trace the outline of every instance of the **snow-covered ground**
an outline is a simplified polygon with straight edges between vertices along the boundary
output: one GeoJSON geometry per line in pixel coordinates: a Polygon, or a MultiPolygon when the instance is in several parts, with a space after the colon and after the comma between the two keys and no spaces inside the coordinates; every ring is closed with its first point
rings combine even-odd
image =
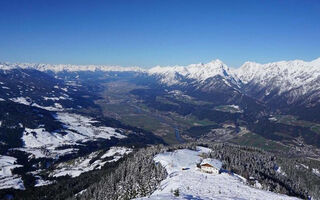
{"type": "Polygon", "coordinates": [[[277,118],[275,117],[269,117],[268,119],[271,121],[276,122],[277,120],[277,118]]]}
{"type": "Polygon", "coordinates": [[[0,189],[11,188],[24,190],[25,188],[22,180],[20,176],[16,175],[13,174],[12,171],[14,168],[21,167],[21,165],[17,165],[16,163],[17,159],[13,157],[0,155],[0,189]]]}
{"type": "Polygon", "coordinates": [[[39,105],[36,103],[32,102],[32,100],[31,99],[27,97],[28,98],[22,97],[18,97],[16,98],[10,98],[10,100],[16,103],[18,103],[22,104],[36,107],[50,111],[62,111],[64,110],[61,105],[62,104],[56,103],[55,102],[53,106],[43,106],[39,105]]]}
{"type": "Polygon", "coordinates": [[[41,176],[37,175],[35,175],[36,181],[35,185],[33,186],[38,187],[51,184],[55,182],[54,181],[46,180],[44,180],[41,176]]]}
{"type": "Polygon", "coordinates": [[[124,147],[112,147],[111,149],[106,152],[102,155],[98,155],[102,152],[100,151],[94,152],[90,154],[87,156],[78,158],[68,162],[60,163],[56,168],[49,176],[56,177],[64,176],[68,175],[72,177],[76,177],[85,172],[90,171],[96,169],[100,169],[108,162],[114,162],[118,160],[126,154],[130,153],[132,150],[128,148],[124,147]],[[90,161],[95,158],[96,160],[92,163],[90,163],[90,161]],[[106,159],[110,157],[112,159],[106,159]]]}
{"type": "Polygon", "coordinates": [[[218,111],[224,112],[237,113],[243,113],[243,110],[237,105],[223,105],[221,106],[215,107],[214,109],[218,111]]]}
{"type": "Polygon", "coordinates": [[[115,162],[119,160],[119,159],[123,157],[123,155],[128,154],[132,152],[132,149],[124,147],[112,147],[100,157],[102,158],[100,159],[104,159],[108,157],[113,157],[113,159],[108,161],[109,162],[115,162]]]}
{"type": "Polygon", "coordinates": [[[312,174],[313,173],[318,176],[320,177],[320,170],[315,168],[313,168],[312,170],[312,174]]]}
{"type": "Polygon", "coordinates": [[[90,140],[98,138],[109,139],[113,137],[121,139],[127,137],[117,132],[115,128],[102,126],[98,126],[94,125],[94,123],[98,123],[100,121],[96,121],[89,117],[86,117],[81,115],[62,112],[58,112],[60,113],[57,113],[56,119],[63,123],[68,130],[69,130],[68,133],[71,134],[74,132],[80,133],[77,135],[78,138],[80,134],[84,137],[82,141],[86,140],[90,140]]]}
{"type": "Polygon", "coordinates": [[[64,131],[68,134],[62,134],[58,132],[49,132],[44,128],[41,127],[33,129],[29,128],[25,128],[22,138],[24,144],[24,148],[19,148],[16,150],[24,151],[33,155],[31,157],[39,158],[46,157],[57,158],[61,156],[67,154],[74,153],[78,150],[75,148],[69,148],[67,149],[57,148],[66,145],[82,145],[79,143],[101,139],[110,139],[113,137],[121,139],[127,137],[117,132],[115,128],[108,127],[95,125],[93,123],[99,123],[91,118],[76,114],[69,113],[63,112],[58,112],[55,117],[58,120],[63,123],[64,127],[64,131]]]}
{"type": "MultiPolygon", "coordinates": [[[[78,152],[80,146],[85,142],[103,139],[110,140],[112,137],[122,139],[126,137],[125,135],[121,134],[121,131],[111,127],[107,127],[99,124],[100,122],[92,118],[73,113],[61,112],[63,109],[59,103],[54,103],[55,108],[43,107],[31,102],[33,101],[29,98],[20,97],[9,99],[15,102],[27,105],[39,107],[56,112],[54,116],[56,120],[61,122],[63,126],[63,130],[58,130],[50,132],[45,129],[43,125],[40,125],[36,128],[29,128],[25,127],[22,137],[23,147],[10,150],[16,150],[23,151],[30,154],[28,159],[37,158],[48,158],[59,159],[59,157],[78,152]],[[65,148],[66,145],[72,145],[72,147],[65,148]]],[[[105,165],[108,162],[118,161],[124,154],[131,152],[131,149],[116,147],[112,148],[103,155],[98,155],[101,157],[92,163],[89,162],[97,156],[98,152],[93,153],[84,158],[78,158],[72,163],[61,163],[50,175],[54,177],[69,175],[73,177],[79,176],[80,174],[94,169],[98,169],[105,165]]],[[[24,189],[23,181],[20,176],[12,174],[10,170],[21,165],[15,165],[16,159],[9,156],[0,158],[0,164],[1,168],[0,175],[0,189],[9,188],[24,189]]],[[[34,173],[36,180],[35,187],[51,184],[53,181],[43,180],[42,178],[38,173],[34,173]]],[[[20,128],[24,127],[21,123],[20,128]]]]}
{"type": "Polygon", "coordinates": [[[296,198],[287,196],[251,187],[245,184],[242,177],[235,175],[233,176],[226,173],[218,174],[208,174],[200,171],[196,166],[202,159],[200,155],[211,150],[201,147],[196,151],[185,149],[178,150],[171,152],[162,153],[155,156],[154,161],[164,166],[168,173],[168,177],[162,181],[159,187],[151,196],[137,199],[135,200],[145,200],[149,199],[152,200],[175,199],[202,200],[217,199],[222,200],[229,199],[227,200],[235,199],[239,200],[248,199],[262,199],[260,200],[271,199],[275,200],[298,199],[296,198]],[[174,196],[173,192],[179,190],[179,196],[174,196]],[[187,170],[182,170],[182,168],[190,168],[187,170]]]}
{"type": "Polygon", "coordinates": [[[277,166],[276,172],[284,176],[287,176],[285,172],[281,169],[281,166],[279,166],[278,168],[277,166]]]}
{"type": "MultiPolygon", "coordinates": [[[[63,96],[58,96],[60,97],[43,97],[44,100],[48,101],[49,100],[53,101],[66,100],[67,99],[72,100],[72,98],[63,96]]],[[[63,94],[66,95],[68,94],[63,94]]]]}

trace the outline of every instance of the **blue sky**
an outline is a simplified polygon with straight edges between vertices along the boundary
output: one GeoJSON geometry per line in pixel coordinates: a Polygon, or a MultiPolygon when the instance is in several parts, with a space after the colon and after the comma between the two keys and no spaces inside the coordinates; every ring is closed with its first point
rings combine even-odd
{"type": "Polygon", "coordinates": [[[218,58],[231,67],[238,67],[244,62],[249,60],[263,63],[273,61],[297,59],[310,60],[320,57],[320,0],[288,0],[244,1],[184,0],[130,0],[126,1],[116,0],[112,1],[72,0],[0,0],[0,61],[20,62],[87,64],[102,64],[149,67],[157,65],[184,65],[193,63],[206,62],[218,58]]]}

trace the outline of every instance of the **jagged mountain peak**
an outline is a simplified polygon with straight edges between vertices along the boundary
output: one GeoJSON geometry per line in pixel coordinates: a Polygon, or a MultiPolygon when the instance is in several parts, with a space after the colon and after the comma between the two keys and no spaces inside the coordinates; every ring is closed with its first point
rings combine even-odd
{"type": "Polygon", "coordinates": [[[222,67],[226,65],[221,61],[222,60],[216,59],[214,60],[213,60],[207,63],[202,63],[202,62],[198,64],[191,64],[186,67],[190,66],[189,67],[193,66],[202,67],[214,67],[212,68],[222,67]]]}
{"type": "Polygon", "coordinates": [[[301,60],[284,61],[274,62],[263,64],[258,63],[254,62],[245,62],[240,68],[235,70],[235,72],[242,82],[247,83],[251,81],[260,81],[264,82],[274,77],[278,77],[284,80],[287,79],[287,81],[294,83],[298,81],[297,77],[305,77],[307,76],[311,78],[317,78],[318,75],[320,75],[320,57],[318,59],[308,62],[301,60]]]}
{"type": "Polygon", "coordinates": [[[229,69],[229,67],[220,60],[216,59],[208,63],[191,64],[186,66],[167,66],[163,67],[157,66],[148,70],[149,75],[154,75],[161,76],[161,82],[166,84],[171,85],[179,83],[179,82],[180,81],[176,80],[177,75],[179,75],[189,79],[191,79],[202,82],[208,79],[216,76],[219,75],[227,80],[234,82],[234,83],[238,81],[238,80],[235,75],[234,77],[233,71],[229,69]]]}
{"type": "Polygon", "coordinates": [[[285,95],[288,105],[298,101],[303,102],[307,101],[311,102],[320,101],[317,100],[320,89],[320,58],[319,58],[309,62],[301,60],[282,61],[263,64],[252,62],[245,62],[240,68],[235,70],[235,73],[242,82],[244,86],[252,95],[262,99],[277,99],[281,95],[285,95]]]}

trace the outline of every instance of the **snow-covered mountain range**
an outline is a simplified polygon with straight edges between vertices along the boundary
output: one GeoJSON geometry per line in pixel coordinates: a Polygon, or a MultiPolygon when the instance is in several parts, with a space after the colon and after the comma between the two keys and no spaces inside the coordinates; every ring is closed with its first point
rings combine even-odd
{"type": "Polygon", "coordinates": [[[8,70],[20,68],[25,69],[33,69],[41,71],[48,71],[59,72],[66,71],[70,72],[83,71],[117,71],[121,72],[130,71],[135,71],[139,72],[146,71],[141,68],[137,67],[126,67],[116,66],[96,65],[81,65],[61,64],[46,64],[26,63],[16,63],[0,62],[0,70],[8,70]]]}
{"type": "Polygon", "coordinates": [[[319,103],[320,87],[320,58],[319,58],[310,62],[306,62],[301,60],[287,61],[276,62],[264,64],[260,64],[252,62],[247,62],[238,69],[234,71],[245,86],[248,93],[257,97],[263,100],[271,100],[274,96],[285,95],[288,104],[294,103],[299,101],[299,97],[304,97],[303,101],[307,101],[315,103],[319,103]]]}
{"type": "Polygon", "coordinates": [[[202,82],[208,79],[219,75],[225,79],[235,84],[239,84],[240,81],[232,69],[231,69],[225,64],[221,61],[217,59],[210,62],[206,64],[201,63],[197,64],[193,64],[186,66],[161,67],[159,66],[152,68],[147,72],[151,75],[157,75],[162,77],[160,82],[170,85],[174,85],[180,82],[174,78],[180,76],[184,77],[188,79],[192,79],[197,81],[202,82]]]}
{"type": "Polygon", "coordinates": [[[194,64],[187,66],[159,67],[151,68],[148,72],[153,75],[157,75],[162,77],[161,82],[170,85],[176,84],[179,82],[173,78],[179,75],[187,78],[202,81],[215,76],[220,76],[227,80],[236,84],[240,87],[242,86],[255,84],[259,86],[263,86],[267,87],[271,90],[277,88],[279,89],[278,93],[281,94],[290,90],[299,89],[299,94],[304,94],[314,89],[319,89],[320,67],[320,58],[317,59],[310,62],[300,60],[273,62],[274,63],[261,64],[253,62],[247,62],[237,69],[230,68],[221,61],[219,60],[215,60],[206,64],[194,64]]]}
{"type": "Polygon", "coordinates": [[[217,59],[205,64],[202,63],[185,66],[169,66],[163,67],[157,66],[150,69],[145,69],[137,67],[103,66],[105,65],[62,65],[40,64],[16,63],[12,64],[8,63],[0,63],[0,69],[7,70],[19,68],[26,69],[35,69],[41,71],[52,71],[56,73],[64,71],[70,72],[85,71],[124,72],[135,72],[154,77],[160,84],[168,86],[185,85],[191,84],[196,88],[206,88],[207,91],[211,91],[213,87],[221,87],[221,84],[217,84],[217,77],[225,87],[230,87],[243,93],[265,102],[275,102],[280,95],[284,98],[287,104],[293,104],[295,103],[306,104],[311,107],[320,102],[320,58],[309,62],[300,60],[273,62],[274,63],[261,64],[253,62],[247,62],[237,69],[230,68],[221,61],[217,59]]]}

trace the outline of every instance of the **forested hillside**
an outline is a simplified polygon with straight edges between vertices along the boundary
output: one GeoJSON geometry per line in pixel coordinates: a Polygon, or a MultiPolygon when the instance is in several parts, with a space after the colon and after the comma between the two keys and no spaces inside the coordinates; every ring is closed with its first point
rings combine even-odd
{"type": "Polygon", "coordinates": [[[286,158],[258,149],[227,144],[203,143],[189,143],[185,144],[172,146],[157,146],[145,148],[140,150],[133,155],[129,157],[113,172],[104,176],[100,182],[94,184],[84,191],[81,195],[71,198],[79,200],[98,199],[98,200],[107,199],[117,200],[124,199],[130,199],[150,195],[156,189],[158,185],[167,175],[163,167],[153,161],[154,156],[159,153],[166,151],[171,151],[184,148],[195,149],[197,145],[206,146],[214,151],[203,156],[222,160],[224,169],[232,173],[236,173],[242,176],[248,180],[248,184],[254,185],[255,181],[259,182],[264,190],[268,190],[273,192],[285,194],[305,199],[311,196],[315,199],[319,199],[320,195],[320,177],[305,168],[312,168],[312,163],[308,163],[305,159],[286,158]]]}

